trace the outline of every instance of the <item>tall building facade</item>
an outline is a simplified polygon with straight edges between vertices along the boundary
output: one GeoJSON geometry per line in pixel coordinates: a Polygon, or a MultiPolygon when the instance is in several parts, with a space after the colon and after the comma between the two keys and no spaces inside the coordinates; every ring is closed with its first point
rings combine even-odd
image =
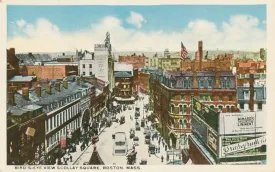
{"type": "Polygon", "coordinates": [[[229,72],[196,71],[192,72],[156,72],[151,74],[150,79],[150,97],[150,103],[154,105],[154,112],[158,120],[160,131],[171,147],[181,148],[188,147],[187,143],[183,144],[182,140],[186,140],[188,134],[190,134],[192,129],[190,125],[192,119],[191,112],[191,96],[193,96],[217,111],[226,112],[232,112],[237,111],[236,84],[236,76],[229,72]]]}

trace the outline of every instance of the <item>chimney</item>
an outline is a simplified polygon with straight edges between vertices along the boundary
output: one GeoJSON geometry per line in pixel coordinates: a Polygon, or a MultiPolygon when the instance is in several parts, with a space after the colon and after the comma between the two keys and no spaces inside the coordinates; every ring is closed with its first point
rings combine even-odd
{"type": "Polygon", "coordinates": [[[12,105],[15,105],[15,97],[14,92],[10,91],[9,93],[8,91],[8,103],[12,105]]]}
{"type": "Polygon", "coordinates": [[[56,89],[59,90],[60,90],[60,82],[56,82],[55,85],[56,89]]]}
{"type": "Polygon", "coordinates": [[[200,40],[198,46],[200,61],[200,68],[199,68],[201,72],[202,68],[202,64],[203,52],[203,42],[201,41],[200,40]]]}
{"type": "Polygon", "coordinates": [[[198,51],[196,51],[195,56],[195,60],[198,61],[199,61],[200,57],[200,55],[198,51]]]}
{"type": "Polygon", "coordinates": [[[41,97],[42,96],[41,91],[41,86],[39,84],[35,87],[35,91],[37,95],[37,96],[41,97]]]}
{"type": "Polygon", "coordinates": [[[29,88],[27,87],[23,87],[22,90],[23,97],[27,100],[29,100],[29,88]]]}
{"type": "Polygon", "coordinates": [[[52,94],[52,89],[51,85],[49,85],[46,90],[48,94],[52,94]]]}
{"type": "Polygon", "coordinates": [[[15,48],[10,48],[9,50],[12,55],[15,55],[15,48]]]}
{"type": "Polygon", "coordinates": [[[197,72],[195,70],[193,73],[193,88],[198,88],[197,79],[197,72]]]}
{"type": "Polygon", "coordinates": [[[68,88],[68,81],[66,80],[63,81],[63,86],[64,88],[68,88]]]}
{"type": "Polygon", "coordinates": [[[216,71],[215,76],[215,88],[218,88],[216,89],[220,88],[220,72],[218,71],[216,71]]]}
{"type": "Polygon", "coordinates": [[[249,80],[250,90],[250,94],[249,107],[250,111],[252,111],[253,113],[254,109],[254,74],[250,74],[249,80]]]}

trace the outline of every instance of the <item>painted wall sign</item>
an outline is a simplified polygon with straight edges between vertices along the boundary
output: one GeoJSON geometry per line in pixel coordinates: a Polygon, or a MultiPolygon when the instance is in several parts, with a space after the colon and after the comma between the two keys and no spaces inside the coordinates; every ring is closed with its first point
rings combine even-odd
{"type": "Polygon", "coordinates": [[[220,158],[232,157],[249,156],[258,155],[262,155],[266,153],[266,136],[264,135],[252,135],[248,136],[239,136],[221,137],[220,140],[220,158]]]}

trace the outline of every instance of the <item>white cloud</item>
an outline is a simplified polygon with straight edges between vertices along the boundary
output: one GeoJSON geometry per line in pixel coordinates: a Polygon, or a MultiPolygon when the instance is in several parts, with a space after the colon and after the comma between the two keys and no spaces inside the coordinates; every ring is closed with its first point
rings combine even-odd
{"type": "Polygon", "coordinates": [[[26,21],[22,19],[17,21],[16,20],[16,25],[20,28],[24,27],[26,25],[26,21]]]}
{"type": "Polygon", "coordinates": [[[263,20],[262,23],[265,24],[267,23],[266,20],[263,20]]]}
{"type": "Polygon", "coordinates": [[[259,23],[258,19],[252,16],[244,15],[235,15],[230,18],[228,22],[223,22],[221,26],[218,26],[213,22],[201,19],[189,22],[187,26],[180,31],[176,32],[166,32],[161,30],[157,30],[149,32],[139,31],[141,30],[123,28],[121,19],[110,16],[105,17],[98,23],[92,24],[90,28],[76,31],[74,32],[65,32],[60,30],[58,26],[45,19],[39,19],[34,23],[27,23],[17,32],[23,32],[26,36],[18,36],[8,39],[8,47],[15,47],[17,52],[50,52],[71,51],[75,51],[75,49],[85,49],[93,51],[94,44],[103,43],[107,30],[111,35],[111,41],[113,50],[120,51],[163,51],[167,48],[171,51],[180,51],[180,42],[182,41],[188,50],[191,51],[197,50],[197,42],[202,39],[204,44],[204,49],[211,50],[221,49],[226,50],[248,50],[257,51],[262,47],[266,47],[266,31],[261,29],[258,27],[259,23]]]}
{"type": "Polygon", "coordinates": [[[141,14],[131,11],[130,14],[130,15],[126,20],[127,22],[134,25],[138,28],[141,28],[143,23],[146,23],[147,22],[143,17],[141,14]]]}

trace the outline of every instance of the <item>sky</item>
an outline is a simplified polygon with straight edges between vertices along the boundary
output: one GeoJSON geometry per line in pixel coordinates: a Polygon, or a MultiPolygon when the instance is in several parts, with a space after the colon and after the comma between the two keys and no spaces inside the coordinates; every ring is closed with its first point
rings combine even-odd
{"type": "Polygon", "coordinates": [[[106,32],[110,32],[113,51],[163,51],[167,48],[171,51],[180,51],[181,41],[189,51],[196,51],[199,39],[203,41],[205,50],[230,50],[259,51],[260,48],[266,48],[266,5],[173,5],[139,6],[95,6],[91,5],[65,6],[60,5],[56,6],[21,6],[9,5],[7,8],[7,27],[8,33],[7,48],[15,47],[16,52],[51,52],[74,51],[78,49],[93,51],[94,44],[103,43],[105,38],[106,32]]]}

